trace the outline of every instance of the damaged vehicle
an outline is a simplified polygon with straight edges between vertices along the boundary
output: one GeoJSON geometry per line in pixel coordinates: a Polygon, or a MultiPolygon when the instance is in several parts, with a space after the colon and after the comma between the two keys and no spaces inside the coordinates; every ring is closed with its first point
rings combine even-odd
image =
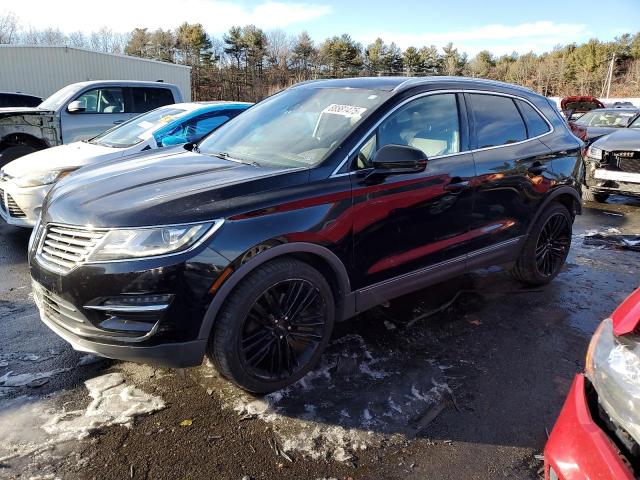
{"type": "Polygon", "coordinates": [[[574,121],[574,124],[587,130],[587,138],[586,143],[590,143],[605,135],[612,133],[620,129],[630,126],[640,115],[640,111],[636,108],[608,108],[592,110],[586,113],[578,119],[574,121]]]}
{"type": "Polygon", "coordinates": [[[224,376],[252,393],[275,391],[297,381],[316,365],[331,336],[333,325],[388,300],[484,266],[504,265],[518,281],[534,285],[550,283],[562,269],[571,245],[573,220],[581,208],[581,145],[550,100],[523,87],[479,79],[437,77],[417,78],[388,77],[313,81],[299,84],[266,99],[230,121],[192,148],[87,167],[57,182],[45,200],[40,220],[30,240],[29,260],[34,296],[43,322],[76,349],[112,358],[182,367],[200,365],[206,355],[224,376]]]}
{"type": "Polygon", "coordinates": [[[640,117],[634,120],[629,127],[615,132],[601,138],[590,145],[585,156],[585,186],[583,190],[583,196],[587,201],[605,202],[611,194],[618,194],[634,196],[640,196],[640,117]]]}
{"type": "Polygon", "coordinates": [[[91,138],[142,113],[166,105],[183,102],[182,95],[177,86],[161,82],[119,81],[89,81],[68,85],[50,96],[36,107],[14,107],[0,108],[0,167],[15,159],[41,149],[91,138]]]}
{"type": "Polygon", "coordinates": [[[585,373],[576,376],[561,412],[552,431],[544,451],[545,480],[603,479],[630,480],[640,478],[640,413],[637,409],[640,390],[640,288],[633,293],[606,319],[599,326],[593,336],[587,353],[585,373]]]}
{"type": "Polygon", "coordinates": [[[195,102],[172,105],[158,108],[113,128],[87,141],[71,143],[36,152],[12,161],[0,170],[0,217],[12,225],[32,228],[39,216],[44,198],[55,182],[81,167],[111,160],[123,159],[129,156],[150,150],[193,142],[197,142],[227,121],[248,108],[252,104],[241,102],[195,102]]]}
{"type": "Polygon", "coordinates": [[[561,99],[560,103],[560,107],[564,115],[568,121],[575,121],[587,112],[592,111],[590,110],[605,108],[605,105],[595,97],[591,96],[569,96],[561,99]]]}

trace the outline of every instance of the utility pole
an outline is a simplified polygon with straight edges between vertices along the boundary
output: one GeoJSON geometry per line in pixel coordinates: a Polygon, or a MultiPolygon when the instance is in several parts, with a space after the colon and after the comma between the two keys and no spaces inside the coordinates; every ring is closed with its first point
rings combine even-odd
{"type": "Polygon", "coordinates": [[[615,54],[613,54],[608,68],[607,75],[604,82],[601,94],[601,97],[604,93],[606,88],[606,99],[608,99],[610,95],[610,91],[612,80],[614,70],[615,54]]]}

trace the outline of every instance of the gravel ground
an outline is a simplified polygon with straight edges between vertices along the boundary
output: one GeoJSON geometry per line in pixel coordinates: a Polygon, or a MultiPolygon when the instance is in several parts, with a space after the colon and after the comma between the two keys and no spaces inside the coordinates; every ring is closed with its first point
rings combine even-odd
{"type": "Polygon", "coordinates": [[[404,478],[470,479],[509,478],[538,479],[542,463],[538,458],[574,375],[582,369],[589,338],[600,320],[639,284],[640,253],[582,245],[585,232],[640,234],[640,201],[615,196],[606,204],[589,204],[575,223],[572,251],[564,271],[551,285],[537,289],[524,289],[498,268],[477,272],[399,299],[338,325],[320,366],[291,388],[263,397],[250,396],[219,378],[209,365],[181,371],[94,358],[73,350],[42,325],[31,300],[26,256],[28,232],[0,224],[0,459],[0,478],[125,479],[225,478],[231,479],[404,478]]]}

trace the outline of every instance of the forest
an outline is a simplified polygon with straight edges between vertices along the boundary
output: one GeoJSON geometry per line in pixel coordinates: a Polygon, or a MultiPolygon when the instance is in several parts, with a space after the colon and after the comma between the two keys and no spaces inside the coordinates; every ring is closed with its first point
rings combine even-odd
{"type": "Polygon", "coordinates": [[[556,46],[552,51],[541,53],[519,53],[497,56],[485,50],[470,58],[450,43],[440,48],[434,45],[410,46],[403,50],[390,39],[379,39],[368,45],[362,45],[345,32],[316,42],[306,31],[293,36],[281,30],[264,31],[253,25],[235,26],[219,37],[209,35],[200,23],[184,23],[171,30],[138,28],[128,33],[117,33],[106,27],[88,34],[81,32],[64,33],[58,29],[35,30],[23,27],[15,14],[0,14],[0,44],[63,45],[188,65],[192,67],[192,99],[197,100],[232,100],[257,101],[300,81],[353,76],[391,76],[460,75],[498,80],[522,85],[548,96],[583,95],[603,96],[606,92],[606,81],[610,67],[613,67],[610,91],[612,97],[640,97],[640,32],[624,34],[611,41],[592,39],[586,42],[556,46]]]}

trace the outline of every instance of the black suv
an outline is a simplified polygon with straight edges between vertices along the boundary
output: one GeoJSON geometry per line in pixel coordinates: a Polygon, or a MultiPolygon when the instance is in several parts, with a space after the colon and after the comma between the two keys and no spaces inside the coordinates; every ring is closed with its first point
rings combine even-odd
{"type": "Polygon", "coordinates": [[[559,273],[570,247],[573,217],[580,212],[581,144],[546,98],[526,89],[497,82],[460,78],[426,78],[365,78],[317,81],[297,85],[255,105],[188,150],[147,153],[134,158],[83,169],[63,179],[52,189],[30,243],[30,271],[42,321],[77,349],[109,357],[183,367],[201,364],[205,353],[224,376],[252,392],[274,391],[297,380],[313,367],[330,338],[333,325],[386,300],[480,267],[505,264],[517,279],[530,284],[546,284],[559,273]]]}

